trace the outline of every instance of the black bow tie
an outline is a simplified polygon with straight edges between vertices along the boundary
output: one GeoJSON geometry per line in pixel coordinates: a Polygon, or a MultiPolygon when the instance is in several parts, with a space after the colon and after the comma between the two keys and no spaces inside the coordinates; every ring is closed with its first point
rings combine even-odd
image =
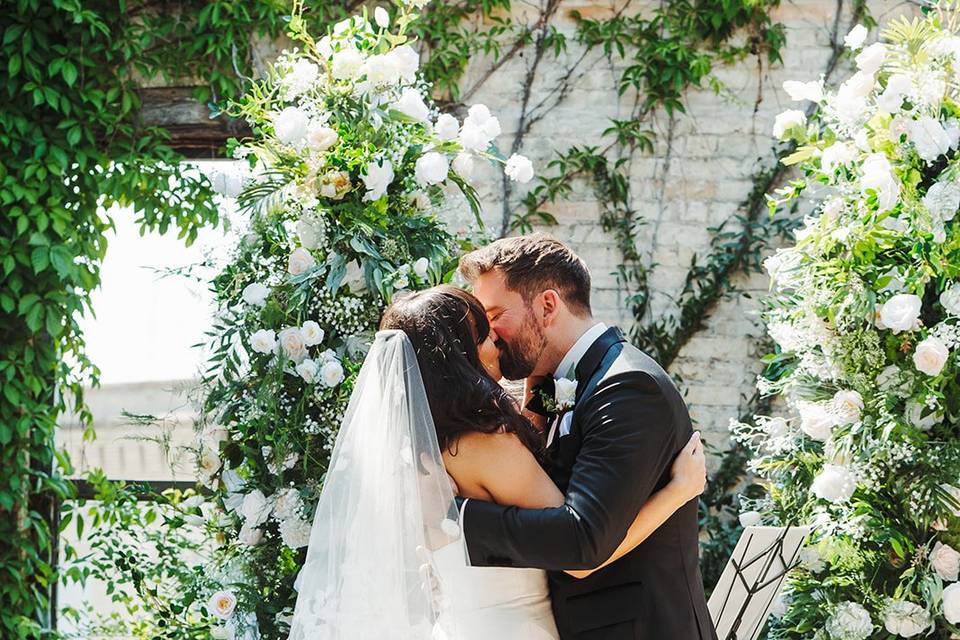
{"type": "Polygon", "coordinates": [[[545,406],[544,398],[555,399],[555,379],[551,376],[547,376],[542,382],[532,387],[531,392],[531,397],[525,408],[530,411],[539,415],[549,418],[557,415],[545,406]]]}

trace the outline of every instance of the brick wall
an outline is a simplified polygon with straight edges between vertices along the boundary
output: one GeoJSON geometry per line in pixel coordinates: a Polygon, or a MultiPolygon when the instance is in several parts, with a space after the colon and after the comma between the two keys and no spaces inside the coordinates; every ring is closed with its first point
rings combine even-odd
{"type": "MultiPolygon", "coordinates": [[[[709,228],[733,216],[753,186],[753,173],[774,163],[774,146],[770,133],[775,115],[787,108],[803,108],[791,102],[780,87],[785,79],[812,80],[823,74],[831,54],[830,38],[839,3],[825,0],[785,1],[772,17],[786,26],[787,38],[782,64],[772,67],[755,57],[715,70],[726,89],[720,96],[707,89],[692,89],[686,96],[687,113],[671,119],[658,113],[650,123],[657,136],[655,153],[635,155],[630,170],[633,204],[643,222],[638,246],[648,262],[655,265],[651,278],[653,298],[650,311],[657,317],[677,311],[673,296],[680,291],[693,254],[703,255],[712,237],[709,228]]],[[[670,369],[681,380],[694,419],[714,443],[726,445],[728,419],[739,415],[759,370],[755,338],[763,333],[756,316],[758,301],[768,289],[765,276],[739,274],[735,279],[738,291],[714,307],[704,329],[686,344],[670,369]]],[[[618,97],[615,88],[619,70],[599,53],[590,53],[580,66],[571,94],[534,126],[524,138],[520,151],[531,157],[539,167],[573,144],[605,145],[600,135],[611,119],[627,117],[633,96],[618,97]]],[[[590,265],[595,281],[595,310],[602,320],[626,327],[631,322],[622,305],[623,296],[611,274],[621,259],[613,238],[598,225],[599,211],[588,183],[581,182],[569,200],[548,209],[560,223],[547,231],[570,243],[590,265]]],[[[531,56],[510,59],[471,99],[485,103],[500,116],[504,132],[498,142],[503,151],[509,148],[517,129],[522,88],[531,56]]],[[[563,2],[552,23],[568,35],[569,51],[557,61],[547,56],[532,86],[530,105],[545,99],[569,64],[581,55],[568,12],[573,9],[596,18],[609,14],[609,2],[563,2]]],[[[489,226],[499,228],[503,207],[503,185],[492,168],[479,185],[489,226]]],[[[869,1],[869,12],[881,22],[895,15],[916,10],[909,4],[869,1]]],[[[461,86],[472,86],[492,62],[481,58],[473,60],[461,86]]],[[[850,29],[850,3],[840,2],[840,38],[850,29]]],[[[833,84],[849,75],[850,61],[843,60],[831,79],[833,84]]],[[[535,18],[529,8],[513,16],[516,21],[535,18]]],[[[639,12],[655,3],[634,3],[639,12]]]]}

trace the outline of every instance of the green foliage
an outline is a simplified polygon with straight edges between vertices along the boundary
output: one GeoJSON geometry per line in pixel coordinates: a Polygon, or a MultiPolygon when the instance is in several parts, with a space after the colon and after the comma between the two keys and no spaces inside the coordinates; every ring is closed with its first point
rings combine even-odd
{"type": "Polygon", "coordinates": [[[218,215],[205,182],[189,174],[164,142],[163,132],[138,125],[139,100],[130,74],[148,56],[149,40],[130,36],[129,7],[84,5],[75,1],[22,0],[6,9],[0,23],[5,71],[0,125],[0,201],[5,212],[0,220],[0,371],[3,389],[0,406],[0,538],[0,636],[7,638],[40,637],[49,625],[47,591],[56,578],[52,560],[52,534],[47,520],[55,502],[71,496],[71,486],[63,477],[70,464],[53,449],[55,420],[72,397],[83,420],[89,421],[80,384],[87,378],[96,380],[97,368],[85,356],[76,318],[89,308],[89,294],[99,283],[99,266],[106,249],[105,233],[112,227],[110,205],[132,205],[142,230],[177,228],[180,237],[191,243],[201,225],[217,223],[218,215]]]}

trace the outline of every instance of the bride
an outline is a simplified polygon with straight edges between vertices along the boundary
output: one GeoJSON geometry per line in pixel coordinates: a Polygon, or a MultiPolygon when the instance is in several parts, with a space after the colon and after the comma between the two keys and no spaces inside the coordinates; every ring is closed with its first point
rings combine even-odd
{"type": "MultiPolygon", "coordinates": [[[[399,640],[555,640],[559,637],[553,620],[545,572],[537,569],[471,568],[461,538],[454,491],[466,497],[531,508],[563,505],[563,496],[539,464],[544,425],[523,411],[500,385],[499,353],[482,305],[467,291],[444,285],[401,298],[386,310],[372,347],[361,369],[332,455],[317,508],[305,564],[297,581],[298,598],[291,628],[290,640],[359,640],[388,638],[399,640]]],[[[583,578],[631,551],[682,506],[703,492],[706,462],[698,435],[694,436],[673,464],[672,481],[643,504],[620,547],[601,565],[589,571],[568,571],[574,577],[583,578]]]]}

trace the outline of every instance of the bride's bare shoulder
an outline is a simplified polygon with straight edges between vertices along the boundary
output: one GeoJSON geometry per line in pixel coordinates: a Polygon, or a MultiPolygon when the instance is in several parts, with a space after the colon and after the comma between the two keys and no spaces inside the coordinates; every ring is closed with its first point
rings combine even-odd
{"type": "Polygon", "coordinates": [[[444,460],[449,459],[460,465],[476,462],[480,459],[526,449],[517,436],[512,433],[502,431],[493,433],[469,432],[462,435],[444,452],[444,460]]]}

